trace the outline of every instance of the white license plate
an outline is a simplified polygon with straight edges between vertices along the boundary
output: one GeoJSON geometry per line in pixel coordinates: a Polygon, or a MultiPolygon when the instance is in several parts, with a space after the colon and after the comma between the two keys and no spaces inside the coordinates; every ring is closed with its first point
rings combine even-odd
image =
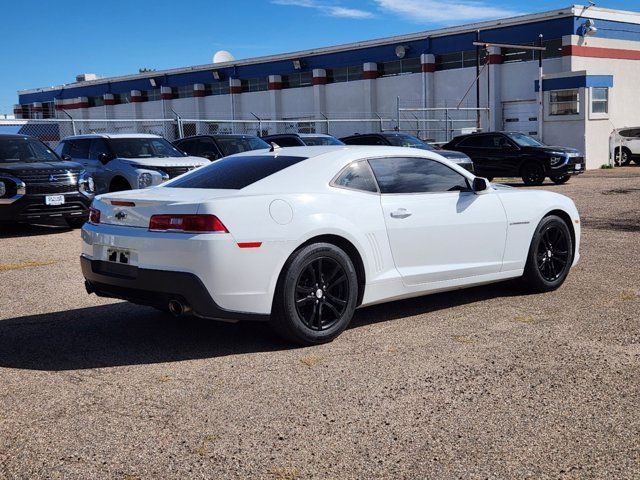
{"type": "Polygon", "coordinates": [[[581,170],[582,168],[582,164],[576,164],[575,166],[575,170],[581,170]]]}
{"type": "Polygon", "coordinates": [[[51,206],[55,206],[62,205],[65,203],[65,199],[64,195],[47,195],[45,198],[45,204],[51,206]]]}
{"type": "Polygon", "coordinates": [[[107,248],[107,260],[111,262],[123,264],[130,264],[131,258],[131,252],[125,249],[107,248]]]}

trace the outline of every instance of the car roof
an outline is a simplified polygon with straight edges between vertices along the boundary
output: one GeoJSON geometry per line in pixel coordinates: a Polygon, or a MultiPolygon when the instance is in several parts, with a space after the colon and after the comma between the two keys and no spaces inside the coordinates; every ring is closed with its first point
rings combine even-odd
{"type": "Polygon", "coordinates": [[[176,142],[189,139],[204,138],[242,138],[257,137],[256,135],[248,134],[202,134],[200,135],[194,135],[185,137],[175,140],[176,142]]]}
{"type": "Polygon", "coordinates": [[[112,139],[115,138],[164,138],[156,134],[133,133],[120,133],[116,134],[102,133],[98,134],[94,133],[92,134],[74,135],[65,137],[63,140],[81,139],[102,138],[112,139]]]}
{"type": "Polygon", "coordinates": [[[38,138],[29,135],[25,135],[9,133],[0,133],[0,139],[36,139],[38,138]]]}

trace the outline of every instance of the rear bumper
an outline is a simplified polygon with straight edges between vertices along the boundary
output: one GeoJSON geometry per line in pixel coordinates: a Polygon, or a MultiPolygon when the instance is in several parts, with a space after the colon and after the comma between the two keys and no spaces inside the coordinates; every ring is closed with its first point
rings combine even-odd
{"type": "Polygon", "coordinates": [[[86,281],[87,291],[99,296],[122,299],[138,304],[166,308],[170,300],[178,300],[190,307],[195,315],[204,318],[235,322],[240,321],[269,321],[269,315],[233,311],[224,309],[217,305],[198,276],[193,273],[148,269],[98,260],[93,260],[85,256],[80,256],[81,268],[86,281]]]}
{"type": "Polygon", "coordinates": [[[37,223],[46,223],[75,218],[81,218],[86,219],[88,215],[91,199],[78,192],[73,194],[65,193],[65,204],[57,206],[47,206],[45,203],[45,195],[24,195],[12,203],[4,204],[0,204],[0,221],[13,221],[37,223]]]}

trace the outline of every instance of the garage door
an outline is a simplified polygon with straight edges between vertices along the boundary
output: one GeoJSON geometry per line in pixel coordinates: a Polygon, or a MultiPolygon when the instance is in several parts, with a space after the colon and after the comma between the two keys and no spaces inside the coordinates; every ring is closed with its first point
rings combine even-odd
{"type": "Polygon", "coordinates": [[[515,131],[525,133],[533,136],[537,136],[538,124],[538,108],[536,100],[530,101],[503,102],[503,130],[508,131],[515,131]]]}

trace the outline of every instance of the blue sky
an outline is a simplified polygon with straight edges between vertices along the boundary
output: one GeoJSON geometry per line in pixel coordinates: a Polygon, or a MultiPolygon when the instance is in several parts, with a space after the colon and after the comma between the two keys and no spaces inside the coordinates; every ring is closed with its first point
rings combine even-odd
{"type": "MultiPolygon", "coordinates": [[[[89,72],[107,76],[135,73],[141,67],[161,69],[209,63],[215,50],[227,49],[238,59],[387,36],[523,13],[566,7],[571,1],[548,0],[359,0],[200,0],[137,2],[118,0],[100,1],[84,0],[22,0],[18,2],[3,2],[3,46],[0,50],[0,113],[10,112],[17,100],[16,90],[72,82],[77,73],[89,72]]],[[[629,0],[600,0],[597,5],[611,8],[630,9],[629,0]]]]}

